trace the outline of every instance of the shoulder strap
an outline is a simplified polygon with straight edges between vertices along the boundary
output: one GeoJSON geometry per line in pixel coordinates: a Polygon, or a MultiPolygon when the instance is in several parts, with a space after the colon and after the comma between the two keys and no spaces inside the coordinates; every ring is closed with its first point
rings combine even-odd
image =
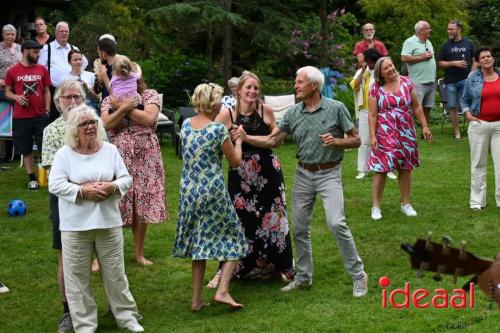
{"type": "Polygon", "coordinates": [[[47,43],[48,52],[47,63],[47,68],[50,75],[50,68],[51,64],[50,66],[51,60],[51,43],[47,43]]]}
{"type": "Polygon", "coordinates": [[[233,107],[228,107],[228,111],[230,116],[231,122],[231,124],[234,124],[234,121],[232,113],[233,111],[233,107]]]}

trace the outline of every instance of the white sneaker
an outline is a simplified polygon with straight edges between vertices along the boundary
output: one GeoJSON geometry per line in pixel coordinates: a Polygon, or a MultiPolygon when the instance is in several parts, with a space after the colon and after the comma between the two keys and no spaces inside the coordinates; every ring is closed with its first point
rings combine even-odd
{"type": "Polygon", "coordinates": [[[367,173],[365,172],[359,172],[357,176],[356,175],[355,179],[362,179],[366,177],[367,175],[367,173]]]}
{"type": "Polygon", "coordinates": [[[392,180],[393,180],[397,179],[397,175],[396,175],[391,171],[387,173],[387,177],[392,180]]]}
{"type": "Polygon", "coordinates": [[[406,205],[401,205],[401,213],[402,211],[405,215],[410,217],[417,216],[417,213],[411,205],[412,204],[404,204],[406,205]]]}
{"type": "Polygon", "coordinates": [[[372,207],[371,212],[371,218],[374,220],[380,220],[382,218],[381,209],[378,207],[372,207]]]}
{"type": "Polygon", "coordinates": [[[9,292],[9,288],[1,282],[0,283],[0,293],[5,293],[9,292]]]}
{"type": "Polygon", "coordinates": [[[368,276],[366,272],[363,272],[363,276],[361,279],[355,280],[354,279],[353,286],[353,296],[356,297],[362,297],[368,294],[368,276]]]}
{"type": "Polygon", "coordinates": [[[312,283],[310,282],[301,282],[297,280],[293,280],[293,281],[288,284],[288,285],[280,289],[283,292],[289,292],[296,289],[309,289],[312,287],[312,283]]]}
{"type": "Polygon", "coordinates": [[[127,326],[126,329],[131,332],[144,332],[144,328],[138,323],[134,323],[127,326]]]}
{"type": "Polygon", "coordinates": [[[478,211],[482,209],[482,208],[481,206],[477,204],[474,204],[470,206],[471,209],[475,211],[478,211]]]}

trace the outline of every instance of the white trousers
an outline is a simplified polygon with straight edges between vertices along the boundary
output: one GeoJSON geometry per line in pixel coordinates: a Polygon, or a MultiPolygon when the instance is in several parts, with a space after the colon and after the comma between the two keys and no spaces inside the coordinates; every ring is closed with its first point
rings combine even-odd
{"type": "Polygon", "coordinates": [[[126,327],[137,322],[138,310],[134,299],[129,289],[128,281],[125,273],[123,253],[123,237],[121,227],[106,229],[97,229],[86,231],[61,231],[64,278],[67,299],[74,328],[76,333],[88,333],[95,332],[97,328],[97,308],[90,283],[91,277],[91,264],[93,251],[95,250],[99,263],[101,276],[108,302],[119,327],[126,327]]]}
{"type": "Polygon", "coordinates": [[[370,143],[370,136],[368,118],[368,110],[360,110],[358,114],[359,129],[359,133],[361,144],[358,150],[358,155],[357,164],[358,172],[369,172],[368,163],[369,161],[371,148],[370,143]]]}
{"type": "Polygon", "coordinates": [[[482,207],[486,206],[486,196],[487,182],[486,180],[487,170],[488,155],[490,148],[493,161],[495,177],[495,196],[496,206],[500,208],[500,121],[492,122],[478,121],[474,121],[469,123],[468,132],[468,136],[471,154],[471,183],[470,206],[479,205],[482,207]]]}

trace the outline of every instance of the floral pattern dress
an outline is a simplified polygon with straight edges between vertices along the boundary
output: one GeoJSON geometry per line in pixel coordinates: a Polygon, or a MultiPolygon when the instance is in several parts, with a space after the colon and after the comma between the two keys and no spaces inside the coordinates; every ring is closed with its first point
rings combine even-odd
{"type": "MultiPolygon", "coordinates": [[[[117,147],[130,175],[133,179],[133,183],[124,197],[120,200],[120,210],[124,226],[130,226],[133,222],[154,224],[164,222],[167,218],[167,213],[165,187],[165,180],[162,157],[158,140],[156,134],[156,124],[146,127],[130,121],[128,125],[108,132],[110,141],[117,147]]],[[[144,105],[154,104],[159,106],[159,96],[155,90],[150,89],[143,92],[141,96],[144,105]]],[[[110,106],[108,96],[102,103],[101,110],[109,110],[110,106]]]]}
{"type": "Polygon", "coordinates": [[[378,84],[372,84],[369,95],[375,97],[377,101],[378,110],[376,134],[377,142],[377,148],[371,151],[369,165],[370,171],[381,172],[388,172],[395,169],[402,170],[412,170],[420,165],[417,147],[417,140],[414,126],[413,117],[414,113],[412,107],[411,92],[414,88],[413,84],[409,78],[402,76],[400,78],[400,90],[396,92],[385,91],[383,87],[378,84]]]}
{"type": "Polygon", "coordinates": [[[183,166],[180,183],[179,218],[173,252],[173,256],[195,260],[215,259],[219,261],[238,260],[246,256],[248,252],[248,245],[240,222],[227,192],[222,171],[221,146],[229,135],[227,130],[221,123],[210,123],[205,128],[198,130],[191,128],[191,117],[183,123],[180,133],[182,142],[183,166]]]}
{"type": "MultiPolygon", "coordinates": [[[[245,235],[249,243],[249,255],[242,260],[236,272],[236,277],[243,278],[282,273],[289,279],[293,277],[293,256],[286,210],[285,186],[280,162],[277,156],[269,149],[257,148],[243,143],[243,162],[239,168],[229,170],[228,187],[229,193],[245,231],[245,235]]],[[[238,115],[234,123],[242,126],[248,135],[267,135],[271,132],[261,116],[257,111],[248,116],[238,115]]]]}

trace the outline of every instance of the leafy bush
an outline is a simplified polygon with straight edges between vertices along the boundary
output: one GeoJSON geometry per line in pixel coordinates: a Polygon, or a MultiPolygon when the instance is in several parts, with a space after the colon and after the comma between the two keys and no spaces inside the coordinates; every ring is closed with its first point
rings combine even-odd
{"type": "Polygon", "coordinates": [[[153,88],[164,94],[164,100],[167,107],[186,106],[189,102],[189,96],[197,85],[205,78],[206,69],[208,65],[207,61],[201,56],[190,56],[183,54],[178,51],[173,52],[159,56],[152,57],[141,61],[140,62],[144,76],[148,85],[153,88]]]}

